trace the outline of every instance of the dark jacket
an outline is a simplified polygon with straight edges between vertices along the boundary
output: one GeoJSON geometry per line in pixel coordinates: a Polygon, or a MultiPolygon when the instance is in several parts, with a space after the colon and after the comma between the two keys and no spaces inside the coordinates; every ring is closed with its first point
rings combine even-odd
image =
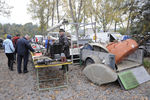
{"type": "Polygon", "coordinates": [[[59,37],[59,44],[62,45],[62,51],[61,49],[62,53],[64,53],[66,57],[69,57],[70,56],[69,47],[69,42],[68,38],[64,35],[63,35],[59,37]]]}
{"type": "Polygon", "coordinates": [[[34,50],[31,46],[29,42],[26,38],[20,38],[22,39],[18,39],[16,47],[16,53],[19,55],[28,55],[29,54],[29,50],[32,52],[34,52],[34,50]]]}

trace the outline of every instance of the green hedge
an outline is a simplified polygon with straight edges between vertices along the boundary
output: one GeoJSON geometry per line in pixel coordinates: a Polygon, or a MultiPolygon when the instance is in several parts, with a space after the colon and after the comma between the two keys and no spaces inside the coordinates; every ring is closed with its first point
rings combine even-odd
{"type": "Polygon", "coordinates": [[[150,68],[150,61],[148,60],[144,60],[144,62],[143,63],[145,68],[150,68]]]}

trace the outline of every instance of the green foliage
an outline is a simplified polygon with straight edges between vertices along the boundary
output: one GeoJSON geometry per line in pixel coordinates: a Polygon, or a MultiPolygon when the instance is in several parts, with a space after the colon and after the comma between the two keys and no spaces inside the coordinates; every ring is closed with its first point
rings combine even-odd
{"type": "Polygon", "coordinates": [[[31,15],[33,20],[35,20],[39,21],[39,30],[41,33],[45,33],[45,31],[49,28],[50,24],[51,21],[51,26],[53,26],[55,22],[56,12],[57,12],[57,18],[59,23],[59,21],[61,16],[59,14],[59,9],[58,9],[61,5],[60,3],[62,2],[59,0],[57,0],[57,3],[56,0],[30,0],[30,1],[29,5],[27,9],[28,11],[31,15]],[[57,11],[56,10],[57,8],[57,11]]]}
{"type": "Polygon", "coordinates": [[[144,60],[144,62],[143,63],[145,68],[150,68],[150,61],[148,60],[144,60]]]}
{"type": "Polygon", "coordinates": [[[142,0],[137,4],[142,3],[143,3],[143,5],[139,7],[135,10],[135,14],[136,12],[137,14],[135,17],[134,15],[132,19],[133,23],[133,26],[131,27],[132,33],[137,34],[143,34],[149,32],[150,32],[150,1],[142,1],[142,0]]]}
{"type": "Polygon", "coordinates": [[[118,28],[120,29],[116,31],[123,35],[124,35],[126,34],[126,30],[123,28],[118,28]]]}
{"type": "Polygon", "coordinates": [[[5,0],[0,0],[0,15],[3,16],[10,16],[11,12],[11,10],[13,7],[9,5],[8,6],[8,2],[7,4],[5,0]]]}
{"type": "Polygon", "coordinates": [[[40,32],[38,30],[38,26],[36,25],[31,24],[33,23],[27,23],[23,25],[19,24],[6,24],[2,25],[4,24],[0,24],[0,36],[4,36],[4,34],[9,34],[13,35],[13,36],[17,34],[21,34],[22,36],[26,34],[28,34],[32,36],[36,34],[40,34],[40,32]]]}
{"type": "MultiPolygon", "coordinates": [[[[47,12],[48,7],[49,8],[47,4],[48,0],[30,0],[30,3],[28,9],[27,9],[30,14],[31,14],[32,18],[32,19],[37,20],[38,20],[40,24],[39,30],[42,34],[46,29],[46,25],[48,22],[46,20],[47,16],[49,16],[49,12],[47,12]]],[[[47,20],[49,20],[48,18],[47,20]]]]}

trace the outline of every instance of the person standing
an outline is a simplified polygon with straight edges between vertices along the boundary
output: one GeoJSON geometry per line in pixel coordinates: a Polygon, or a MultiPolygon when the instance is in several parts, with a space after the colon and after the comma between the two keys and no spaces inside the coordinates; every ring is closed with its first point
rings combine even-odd
{"type": "MultiPolygon", "coordinates": [[[[59,38],[59,43],[62,47],[61,53],[62,51],[61,55],[62,61],[65,62],[67,58],[71,57],[70,56],[69,47],[69,41],[67,37],[65,35],[65,30],[64,29],[60,29],[59,32],[60,37],[59,38]]],[[[61,70],[64,70],[65,69],[65,65],[63,65],[61,70]]],[[[67,69],[68,71],[68,65],[66,65],[67,69]]]]}
{"type": "Polygon", "coordinates": [[[13,65],[14,57],[14,53],[15,49],[11,40],[11,35],[7,35],[7,39],[5,40],[4,40],[3,44],[6,56],[7,56],[8,60],[8,66],[11,71],[13,71],[13,65]]]}
{"type": "Polygon", "coordinates": [[[16,47],[17,59],[17,70],[19,74],[22,73],[21,68],[22,60],[23,58],[24,62],[23,67],[24,65],[23,72],[25,73],[26,73],[28,72],[27,67],[29,54],[29,50],[32,52],[34,52],[34,50],[31,46],[29,42],[29,38],[31,38],[27,35],[25,35],[25,37],[18,39],[16,47]]]}
{"type": "Polygon", "coordinates": [[[37,44],[38,42],[38,38],[36,36],[35,41],[37,44]]]}
{"type": "MultiPolygon", "coordinates": [[[[18,34],[12,38],[12,41],[13,43],[15,49],[16,47],[17,42],[20,37],[20,34],[18,34]]],[[[16,53],[14,53],[14,63],[16,60],[16,53]]]]}
{"type": "Polygon", "coordinates": [[[50,36],[48,36],[48,40],[47,38],[45,42],[45,47],[47,50],[47,55],[49,53],[50,47],[52,44],[52,39],[51,41],[50,36]]]}

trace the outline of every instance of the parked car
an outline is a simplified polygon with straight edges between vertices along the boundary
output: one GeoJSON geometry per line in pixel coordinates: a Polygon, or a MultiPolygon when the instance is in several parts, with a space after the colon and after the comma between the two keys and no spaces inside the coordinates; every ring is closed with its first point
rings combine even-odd
{"type": "Polygon", "coordinates": [[[102,64],[108,65],[110,67],[115,70],[120,71],[130,68],[132,68],[136,66],[140,66],[142,64],[143,58],[143,50],[139,49],[138,49],[133,53],[126,57],[124,60],[117,64],[115,62],[115,55],[111,54],[106,47],[107,46],[101,45],[103,44],[94,43],[90,43],[85,45],[84,44],[83,48],[82,48],[80,53],[82,62],[84,62],[82,63],[86,65],[84,66],[88,66],[88,65],[96,63],[99,64],[99,63],[102,64]]]}

